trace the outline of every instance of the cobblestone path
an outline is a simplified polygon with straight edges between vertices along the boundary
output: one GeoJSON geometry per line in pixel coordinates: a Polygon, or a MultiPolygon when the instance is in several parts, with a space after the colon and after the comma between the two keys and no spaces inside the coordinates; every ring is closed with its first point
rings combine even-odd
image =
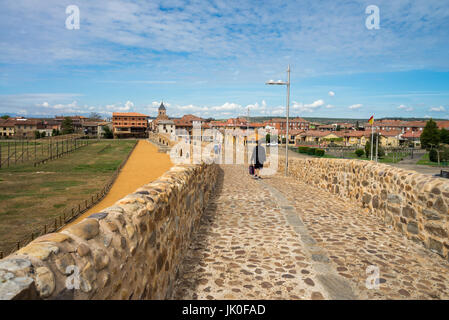
{"type": "Polygon", "coordinates": [[[449,299],[449,263],[436,254],[409,240],[351,202],[340,199],[329,193],[296,180],[278,175],[255,181],[247,175],[245,166],[223,166],[216,193],[202,218],[201,225],[195,234],[187,254],[180,268],[173,295],[173,299],[449,299]],[[367,289],[366,284],[368,276],[367,269],[370,265],[378,268],[380,281],[377,288],[367,289]]]}

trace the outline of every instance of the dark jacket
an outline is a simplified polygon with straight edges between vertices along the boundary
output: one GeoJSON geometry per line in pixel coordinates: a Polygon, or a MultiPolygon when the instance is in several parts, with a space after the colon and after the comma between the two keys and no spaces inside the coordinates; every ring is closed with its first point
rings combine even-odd
{"type": "Polygon", "coordinates": [[[266,161],[266,156],[265,149],[263,146],[257,145],[253,150],[253,152],[251,158],[251,163],[253,163],[257,165],[262,164],[266,161]]]}

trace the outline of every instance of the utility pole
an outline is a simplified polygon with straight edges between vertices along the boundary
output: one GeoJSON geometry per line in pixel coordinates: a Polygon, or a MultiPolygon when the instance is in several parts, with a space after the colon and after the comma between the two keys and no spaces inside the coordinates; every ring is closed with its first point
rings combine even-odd
{"type": "Polygon", "coordinates": [[[285,172],[285,176],[289,175],[288,174],[288,155],[289,135],[289,108],[290,88],[290,65],[288,65],[287,73],[288,77],[287,84],[287,98],[286,117],[286,126],[287,124],[286,133],[286,157],[285,172]]]}
{"type": "Polygon", "coordinates": [[[289,138],[289,111],[290,89],[290,65],[288,65],[287,74],[287,82],[285,82],[281,80],[277,81],[271,80],[265,83],[268,85],[285,85],[287,86],[287,90],[286,121],[286,135],[285,156],[285,174],[287,177],[288,173],[288,152],[289,138]]]}
{"type": "Polygon", "coordinates": [[[380,136],[381,135],[377,132],[378,128],[379,127],[376,127],[376,159],[375,157],[377,163],[378,161],[378,148],[380,136]]]}

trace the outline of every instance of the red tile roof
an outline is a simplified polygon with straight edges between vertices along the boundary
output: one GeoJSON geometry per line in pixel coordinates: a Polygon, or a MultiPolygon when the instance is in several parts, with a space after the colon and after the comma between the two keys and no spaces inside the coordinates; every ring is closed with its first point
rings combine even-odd
{"type": "Polygon", "coordinates": [[[299,135],[304,136],[319,137],[323,137],[332,134],[334,134],[338,136],[336,133],[336,132],[323,131],[315,130],[307,130],[309,131],[305,131],[301,134],[299,135]]]}
{"type": "Polygon", "coordinates": [[[400,130],[379,130],[379,131],[382,136],[391,137],[395,137],[401,134],[403,132],[400,130]]]}
{"type": "Polygon", "coordinates": [[[339,131],[333,132],[339,136],[344,137],[356,137],[369,136],[370,134],[371,133],[367,131],[355,130],[352,130],[348,131],[339,131]]]}
{"type": "Polygon", "coordinates": [[[145,117],[149,117],[149,116],[144,114],[133,112],[113,112],[113,117],[116,116],[128,116],[133,117],[131,116],[145,117]]]}
{"type": "Polygon", "coordinates": [[[402,138],[419,138],[421,136],[422,132],[423,131],[407,131],[406,133],[402,134],[402,138]]]}

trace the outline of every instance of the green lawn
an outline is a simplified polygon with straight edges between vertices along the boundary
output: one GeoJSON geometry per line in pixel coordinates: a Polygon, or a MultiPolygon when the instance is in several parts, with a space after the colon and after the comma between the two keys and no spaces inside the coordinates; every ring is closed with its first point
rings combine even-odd
{"type": "Polygon", "coordinates": [[[135,143],[135,140],[105,140],[91,143],[87,146],[37,167],[29,164],[19,165],[13,167],[0,169],[0,250],[5,252],[19,241],[33,232],[37,229],[42,229],[44,224],[53,222],[55,218],[62,214],[63,210],[69,210],[102,189],[105,184],[129,153],[135,143]]]}
{"type": "MultiPolygon", "coordinates": [[[[404,159],[407,155],[407,153],[396,153],[394,159],[392,154],[389,154],[381,158],[379,158],[379,162],[382,163],[396,163],[404,159]]],[[[370,159],[365,156],[359,157],[353,152],[343,152],[343,156],[337,156],[326,153],[322,158],[339,158],[365,160],[369,161],[370,159]]],[[[292,151],[298,152],[298,148],[291,148],[292,151]]],[[[305,154],[305,155],[316,158],[320,158],[317,156],[311,155],[305,154]]]]}
{"type": "Polygon", "coordinates": [[[429,153],[427,153],[416,163],[419,165],[425,165],[439,167],[445,167],[449,166],[449,163],[447,162],[440,162],[440,164],[439,166],[437,162],[433,162],[429,160],[429,153]]]}

